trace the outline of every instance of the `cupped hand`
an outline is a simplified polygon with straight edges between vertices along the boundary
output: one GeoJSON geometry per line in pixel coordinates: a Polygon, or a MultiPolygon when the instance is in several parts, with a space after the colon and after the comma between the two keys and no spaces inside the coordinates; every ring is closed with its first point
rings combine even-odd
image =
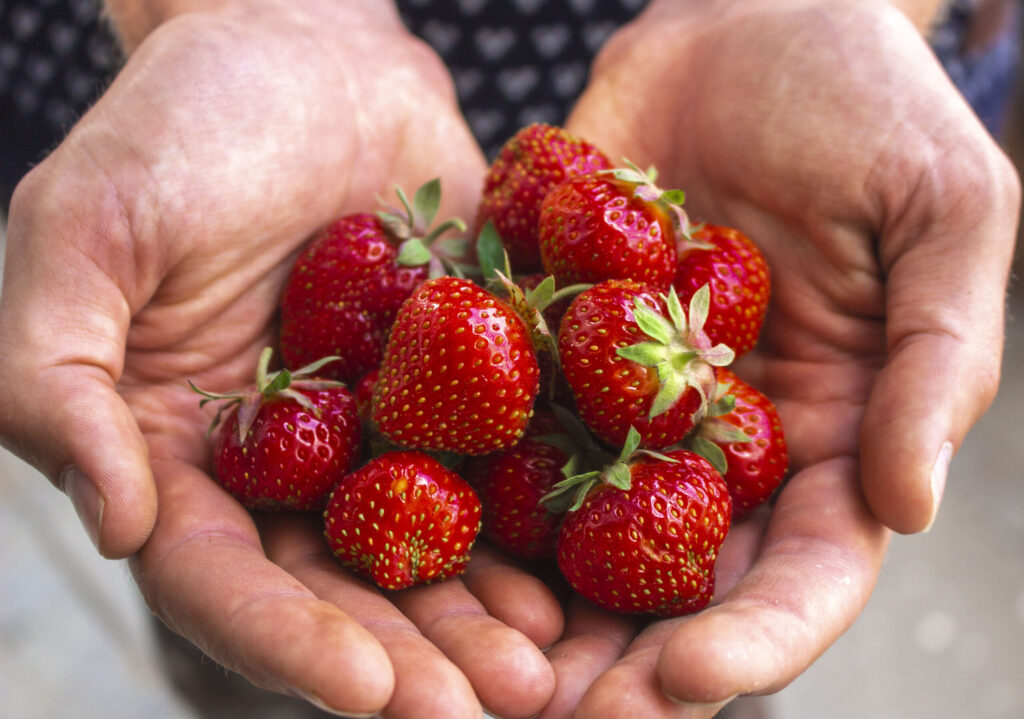
{"type": "Polygon", "coordinates": [[[654,2],[638,20],[611,39],[596,63],[589,87],[570,118],[568,127],[610,153],[659,170],[659,185],[686,190],[690,219],[738,227],[762,247],[772,271],[773,297],[759,347],[737,364],[736,371],[776,401],[788,435],[792,475],[771,512],[734,528],[720,559],[719,605],[691,618],[654,623],[635,636],[635,626],[587,607],[568,617],[567,640],[550,651],[560,688],[544,717],[564,716],[579,701],[578,717],[710,716],[733,695],[777,691],[798,675],[854,621],[872,590],[888,541],[888,529],[913,533],[930,527],[939,505],[949,459],[996,393],[1003,339],[1003,305],[1020,204],[1017,174],[953,87],[911,23],[887,4],[798,0],[769,3],[738,2],[654,2]]]}
{"type": "Polygon", "coordinates": [[[536,644],[551,644],[561,631],[561,612],[544,585],[483,552],[464,581],[388,596],[346,574],[326,553],[315,523],[271,517],[259,524],[209,478],[208,414],[201,412],[186,380],[216,392],[251,383],[260,348],[274,343],[277,300],[297,251],[318,228],[345,212],[371,210],[398,185],[410,190],[437,175],[443,179],[446,215],[472,217],[485,161],[456,109],[451,83],[437,57],[407,35],[386,3],[324,4],[246,2],[244,11],[184,15],[163,24],[140,44],[114,83],[59,147],[24,179],[12,200],[0,322],[0,436],[69,494],[100,551],[108,557],[128,556],[145,600],[161,619],[217,660],[263,686],[306,697],[338,712],[406,717],[427,700],[445,717],[479,717],[481,702],[503,716],[532,715],[548,700],[554,678],[536,644]],[[521,605],[489,589],[492,581],[508,582],[521,605]]]}

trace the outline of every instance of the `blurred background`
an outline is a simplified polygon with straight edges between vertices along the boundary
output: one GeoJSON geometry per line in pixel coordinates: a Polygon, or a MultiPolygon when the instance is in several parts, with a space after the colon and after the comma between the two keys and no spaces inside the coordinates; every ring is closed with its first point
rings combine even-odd
{"type": "MultiPolygon", "coordinates": [[[[1010,293],[1003,380],[996,402],[968,438],[952,464],[942,512],[930,534],[895,538],[874,596],[857,622],[813,667],[785,690],[760,702],[758,715],[772,719],[800,719],[824,715],[837,719],[1021,719],[1024,715],[1024,402],[1024,289],[1018,280],[1010,293]]],[[[67,500],[27,465],[0,449],[0,719],[197,719],[171,686],[156,653],[153,625],[123,562],[104,561],[94,553],[67,500]]],[[[103,35],[93,0],[69,0],[79,25],[47,27],[37,10],[54,5],[54,0],[0,2],[0,211],[5,207],[15,183],[46,141],[68,125],[97,94],[120,60],[103,35]],[[40,48],[60,49],[61,64],[21,62],[40,48]],[[45,115],[53,123],[45,140],[32,135],[46,128],[25,118],[45,115]]],[[[936,37],[933,44],[949,71],[1020,167],[1024,167],[1024,84],[1018,71],[1019,37],[990,33],[971,53],[951,38],[936,37]],[[974,69],[997,60],[1006,71],[980,87],[974,69]],[[993,97],[1017,98],[1009,103],[993,102],[993,97]]],[[[1016,14],[1018,2],[1001,3],[1016,14]]],[[[1017,272],[1024,270],[1018,251],[1017,272]]]]}

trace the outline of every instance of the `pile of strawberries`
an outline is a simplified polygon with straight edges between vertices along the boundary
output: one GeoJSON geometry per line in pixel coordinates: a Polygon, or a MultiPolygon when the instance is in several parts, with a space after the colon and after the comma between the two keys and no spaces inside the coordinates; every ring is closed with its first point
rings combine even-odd
{"type": "Polygon", "coordinates": [[[440,200],[439,181],[428,182],[411,199],[398,190],[401,207],[339,218],[315,237],[298,258],[282,297],[280,353],[289,369],[270,370],[272,350],[263,351],[254,386],[225,395],[204,392],[203,402],[219,401],[213,471],[222,485],[253,511],[323,511],[325,538],[341,563],[389,590],[444,579],[463,571],[479,531],[505,552],[531,562],[556,562],[570,586],[608,610],[672,616],[700,610],[712,599],[716,556],[732,522],[771,497],[787,470],[787,449],[777,412],[769,400],[727,368],[756,344],[771,290],[766,262],[757,247],[738,230],[710,225],[693,226],[682,209],[683,193],[658,189],[653,171],[614,166],[598,148],[558,127],[532,124],[509,139],[487,175],[471,244],[459,219],[433,226],[440,200]]]}

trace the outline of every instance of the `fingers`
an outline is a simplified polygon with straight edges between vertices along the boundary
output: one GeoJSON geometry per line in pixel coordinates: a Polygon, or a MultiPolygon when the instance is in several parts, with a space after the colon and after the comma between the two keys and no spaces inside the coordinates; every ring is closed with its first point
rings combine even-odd
{"type": "Polygon", "coordinates": [[[495,549],[479,540],[474,546],[472,560],[462,578],[463,584],[487,610],[488,614],[524,634],[540,649],[546,649],[563,635],[564,619],[560,603],[548,587],[539,577],[512,564],[495,549]]]}
{"type": "Polygon", "coordinates": [[[583,696],[592,683],[618,661],[629,642],[635,637],[640,621],[637,617],[611,614],[578,597],[574,597],[568,612],[568,621],[565,633],[561,640],[551,647],[547,654],[556,677],[556,692],[537,719],[564,719],[572,717],[583,696]]]}
{"type": "MultiPolygon", "coordinates": [[[[388,652],[396,674],[395,692],[384,714],[389,717],[443,716],[479,718],[482,705],[501,718],[533,716],[546,704],[553,690],[553,675],[546,660],[531,640],[490,615],[458,579],[384,595],[344,570],[321,539],[318,522],[283,518],[265,533],[267,555],[323,599],[332,603],[372,632],[388,652]]],[[[523,590],[522,603],[543,595],[517,570],[499,571],[496,556],[488,562],[493,576],[477,576],[477,586],[496,580],[505,581],[510,591],[523,590]]],[[[494,589],[485,588],[485,594],[494,594],[494,589]]]]}
{"type": "Polygon", "coordinates": [[[503,719],[534,716],[547,704],[554,690],[554,675],[549,664],[536,645],[524,635],[489,615],[484,607],[458,579],[408,590],[393,595],[396,606],[419,628],[423,635],[441,650],[465,673],[485,708],[503,719]]]}
{"type": "MultiPolygon", "coordinates": [[[[211,658],[265,688],[303,698],[334,711],[360,715],[377,713],[388,703],[395,685],[395,676],[386,651],[368,630],[333,604],[318,598],[285,570],[267,561],[248,513],[196,468],[171,459],[153,463],[160,491],[161,513],[150,540],[132,562],[133,573],[151,609],[175,631],[189,638],[211,658]]],[[[377,596],[381,608],[388,603],[377,596]]],[[[373,607],[372,595],[365,602],[373,607]]]]}
{"type": "Polygon", "coordinates": [[[757,562],[721,603],[680,623],[667,640],[657,660],[657,674],[664,692],[679,701],[702,704],[722,702],[736,695],[776,691],[797,677],[854,622],[871,593],[887,547],[889,534],[867,511],[857,485],[856,464],[851,460],[839,459],[813,467],[793,477],[777,501],[757,562]]]}
{"type": "Polygon", "coordinates": [[[888,358],[869,399],[861,437],[864,488],[870,507],[885,524],[899,532],[917,532],[931,527],[940,503],[950,458],[994,397],[998,386],[1003,340],[1004,303],[1020,205],[1018,181],[1013,170],[986,136],[966,145],[971,151],[946,151],[941,159],[942,176],[930,166],[903,214],[888,229],[881,242],[882,264],[888,276],[887,303],[888,358]]]}
{"type": "Polygon", "coordinates": [[[269,557],[322,598],[357,621],[373,634],[387,652],[394,670],[395,682],[394,691],[384,710],[384,716],[395,719],[420,716],[443,716],[455,719],[477,719],[481,713],[480,703],[466,677],[442,652],[423,636],[412,622],[376,589],[343,570],[327,549],[314,525],[300,518],[278,519],[265,533],[265,544],[269,557]]]}
{"type": "Polygon", "coordinates": [[[125,557],[140,548],[155,522],[156,497],[145,444],[131,412],[114,389],[122,370],[124,340],[132,308],[104,267],[124,231],[99,200],[89,207],[90,230],[84,229],[86,219],[66,210],[76,197],[97,195],[93,186],[88,192],[69,177],[54,185],[46,177],[49,166],[40,166],[19,188],[13,199],[8,234],[8,251],[0,313],[0,371],[6,379],[0,410],[0,433],[13,451],[34,465],[70,496],[89,535],[107,557],[125,557]]]}

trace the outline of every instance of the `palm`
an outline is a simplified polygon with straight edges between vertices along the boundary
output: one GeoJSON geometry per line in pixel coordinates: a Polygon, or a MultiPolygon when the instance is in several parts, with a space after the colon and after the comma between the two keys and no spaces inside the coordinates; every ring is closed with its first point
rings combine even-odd
{"type": "MultiPolygon", "coordinates": [[[[484,159],[459,114],[439,60],[388,21],[314,44],[308,23],[281,9],[277,17],[234,22],[198,14],[163,25],[140,46],[114,84],[58,151],[26,182],[12,217],[11,246],[67,232],[88,258],[70,277],[42,287],[23,269],[4,293],[59,292],[78,281],[85,290],[75,300],[47,295],[36,303],[75,308],[53,331],[85,338],[72,362],[55,361],[42,385],[59,400],[61,382],[90,387],[87,418],[111,418],[121,435],[98,449],[99,459],[136,481],[140,498],[148,489],[126,457],[141,429],[156,485],[158,510],[152,534],[130,562],[141,590],[160,618],[226,665],[265,686],[358,713],[377,711],[387,702],[388,716],[403,717],[432,701],[438,716],[480,716],[480,698],[503,715],[543,704],[551,690],[550,670],[533,642],[553,642],[562,616],[539,582],[485,558],[462,581],[388,598],[343,571],[325,550],[316,521],[277,518],[258,523],[209,478],[208,413],[202,412],[186,381],[217,392],[251,383],[259,351],[276,340],[276,306],[296,253],[315,231],[340,214],[376,209],[378,196],[393,200],[395,185],[409,191],[438,175],[446,192],[441,214],[471,219],[484,170],[484,159]],[[538,622],[536,611],[518,625],[528,637],[489,615],[502,601],[481,604],[467,588],[487,597],[488,571],[551,607],[538,622]],[[63,212],[38,212],[49,198],[59,198],[63,212]],[[131,415],[109,388],[112,375],[131,415]],[[80,227],[104,228],[104,236],[81,234],[80,227]]],[[[123,484],[107,486],[104,531],[109,552],[112,535],[145,512],[123,484]]],[[[27,250],[16,255],[54,263],[66,274],[76,263],[27,250]]],[[[142,543],[136,530],[118,537],[113,554],[142,543]]],[[[516,625],[515,606],[503,618],[516,625]]]]}
{"type": "MultiPolygon", "coordinates": [[[[887,543],[887,533],[868,512],[860,486],[868,479],[890,493],[872,509],[902,509],[898,523],[923,512],[877,466],[897,440],[898,401],[914,402],[892,389],[907,385],[905,365],[921,362],[913,349],[936,315],[913,316],[924,285],[913,243],[927,239],[939,249],[981,216],[992,223],[996,202],[954,218],[943,212],[941,192],[953,203],[963,200],[965,188],[934,181],[954,171],[965,155],[945,149],[991,144],[943,76],[915,29],[895,12],[856,3],[793,3],[795,7],[748,3],[707,12],[655,3],[650,12],[612,38],[596,64],[590,85],[569,119],[569,128],[616,156],[659,169],[659,185],[686,190],[690,219],[738,227],[763,249],[772,272],[773,298],[758,347],[736,365],[737,372],[776,401],[786,429],[792,472],[772,511],[733,528],[718,562],[718,606],[692,618],[653,623],[637,635],[631,623],[576,608],[565,647],[613,633],[622,657],[604,643],[605,673],[592,684],[568,681],[562,664],[555,662],[561,689],[555,704],[582,693],[583,717],[644,709],[646,716],[676,715],[662,691],[691,700],[715,702],[736,693],[776,690],[796,676],[852,622],[870,593],[887,543]],[[636,687],[628,706],[622,703],[628,687],[636,687]]],[[[918,416],[904,412],[910,434],[921,435],[918,416]]],[[[976,272],[998,275],[998,267],[987,267],[976,272]]]]}

